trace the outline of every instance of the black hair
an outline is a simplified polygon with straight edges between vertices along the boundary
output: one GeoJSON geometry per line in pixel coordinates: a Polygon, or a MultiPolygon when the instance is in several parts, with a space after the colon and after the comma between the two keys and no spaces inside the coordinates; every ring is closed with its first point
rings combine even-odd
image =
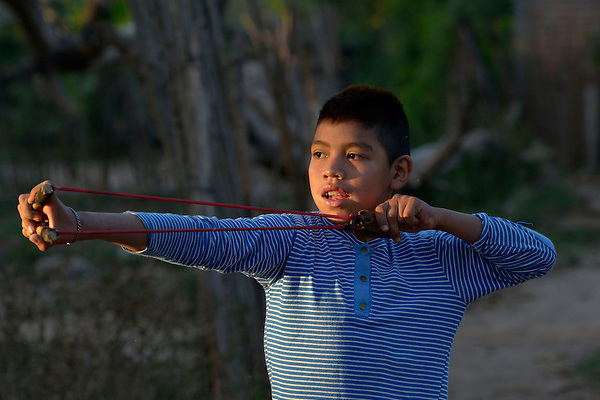
{"type": "Polygon", "coordinates": [[[403,155],[410,155],[409,126],[408,121],[402,105],[396,96],[389,90],[366,85],[355,85],[347,88],[330,98],[322,107],[317,122],[317,126],[324,121],[328,121],[332,123],[349,122],[356,122],[368,129],[372,129],[380,142],[387,152],[389,163],[393,163],[397,158],[403,155]]]}

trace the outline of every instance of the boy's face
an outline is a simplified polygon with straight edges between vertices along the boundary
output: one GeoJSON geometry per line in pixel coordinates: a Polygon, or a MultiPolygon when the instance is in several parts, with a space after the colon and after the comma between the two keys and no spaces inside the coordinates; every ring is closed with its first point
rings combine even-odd
{"type": "Polygon", "coordinates": [[[364,128],[361,124],[352,122],[332,123],[328,121],[322,121],[317,127],[311,149],[311,159],[308,171],[312,197],[321,213],[345,216],[364,210],[374,211],[375,207],[388,199],[392,191],[398,189],[403,186],[405,180],[400,183],[399,174],[396,164],[389,166],[387,153],[372,130],[364,128]]]}

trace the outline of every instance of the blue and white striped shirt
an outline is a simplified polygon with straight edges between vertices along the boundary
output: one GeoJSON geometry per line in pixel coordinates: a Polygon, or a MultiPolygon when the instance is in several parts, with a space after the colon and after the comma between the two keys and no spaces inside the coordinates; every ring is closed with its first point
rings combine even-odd
{"type": "MultiPolygon", "coordinates": [[[[384,237],[362,243],[349,232],[333,230],[269,231],[202,233],[163,233],[151,235],[149,245],[143,254],[179,264],[224,272],[240,272],[254,278],[264,286],[266,295],[266,316],[264,338],[265,357],[274,399],[447,399],[449,358],[454,336],[468,304],[481,296],[543,275],[551,269],[556,257],[553,245],[547,238],[529,229],[503,219],[477,214],[483,220],[483,234],[475,244],[469,244],[449,234],[438,231],[425,231],[414,234],[403,234],[400,244],[384,237]]],[[[137,213],[148,229],[180,228],[327,225],[332,223],[322,217],[272,214],[250,219],[219,219],[206,217],[137,213]]]]}

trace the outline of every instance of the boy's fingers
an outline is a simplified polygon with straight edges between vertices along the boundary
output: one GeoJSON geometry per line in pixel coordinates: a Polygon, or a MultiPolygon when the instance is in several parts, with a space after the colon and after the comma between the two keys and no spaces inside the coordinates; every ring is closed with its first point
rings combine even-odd
{"type": "Polygon", "coordinates": [[[417,200],[413,197],[409,197],[407,200],[403,210],[403,220],[406,227],[410,228],[417,227],[421,222],[419,216],[419,211],[417,200]]]}
{"type": "Polygon", "coordinates": [[[405,226],[409,227],[413,227],[419,224],[419,220],[412,210],[405,210],[405,212],[402,218],[403,221],[405,226]]]}
{"type": "Polygon", "coordinates": [[[375,218],[380,228],[383,232],[388,232],[390,228],[389,227],[386,208],[390,206],[386,203],[385,203],[378,205],[375,210],[375,218]]]}
{"type": "Polygon", "coordinates": [[[18,199],[18,202],[17,209],[22,218],[25,217],[30,217],[29,214],[30,214],[34,211],[33,210],[28,202],[28,195],[26,194],[21,194],[18,199]]]}
{"type": "Polygon", "coordinates": [[[25,236],[28,237],[34,233],[35,233],[37,227],[37,223],[34,223],[36,222],[29,220],[26,219],[22,220],[22,229],[25,236]]]}
{"type": "Polygon", "coordinates": [[[376,220],[382,231],[389,232],[390,236],[394,241],[398,242],[401,240],[400,227],[402,223],[402,218],[399,212],[399,204],[390,204],[387,202],[383,203],[376,207],[375,212],[375,216],[376,220]]]}
{"type": "Polygon", "coordinates": [[[387,212],[387,218],[389,225],[389,232],[391,237],[395,242],[399,242],[401,240],[400,229],[403,223],[403,219],[401,215],[401,204],[397,204],[395,205],[389,205],[387,212]]]}
{"type": "Polygon", "coordinates": [[[44,251],[48,250],[48,248],[52,246],[51,245],[43,241],[43,240],[40,235],[36,233],[36,234],[31,235],[29,238],[30,241],[37,246],[39,250],[44,251]]]}
{"type": "Polygon", "coordinates": [[[53,244],[46,243],[36,231],[40,227],[42,222],[46,221],[49,218],[40,210],[46,201],[51,200],[52,188],[50,181],[45,181],[35,186],[28,194],[21,194],[18,198],[17,210],[20,216],[22,223],[22,234],[31,242],[37,246],[40,251],[47,251],[53,244]],[[37,204],[38,210],[36,210],[34,204],[37,204]]]}
{"type": "Polygon", "coordinates": [[[31,205],[27,204],[27,195],[21,195],[19,198],[19,203],[17,207],[22,223],[23,234],[27,237],[34,233],[37,226],[39,222],[42,222],[43,218],[40,213],[32,209],[31,205]]]}
{"type": "Polygon", "coordinates": [[[23,206],[19,205],[17,209],[22,220],[26,220],[30,221],[41,222],[43,221],[43,217],[41,213],[34,210],[28,205],[27,206],[23,206]]]}
{"type": "Polygon", "coordinates": [[[375,217],[380,227],[384,232],[388,232],[391,238],[398,243],[401,239],[401,232],[407,232],[412,233],[427,229],[432,225],[429,214],[425,212],[427,205],[416,197],[403,195],[397,195],[390,200],[377,206],[375,210],[375,217]]]}

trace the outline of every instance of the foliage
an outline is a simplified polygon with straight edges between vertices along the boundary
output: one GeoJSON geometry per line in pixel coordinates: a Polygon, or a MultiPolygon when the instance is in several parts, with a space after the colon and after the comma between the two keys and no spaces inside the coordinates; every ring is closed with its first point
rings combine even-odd
{"type": "MultiPolygon", "coordinates": [[[[472,26],[484,63],[489,70],[494,91],[500,96],[505,92],[503,76],[510,67],[510,35],[512,11],[512,2],[504,0],[498,2],[457,0],[428,0],[419,2],[379,0],[361,0],[354,2],[352,7],[347,7],[347,3],[339,0],[312,0],[297,5],[303,15],[307,15],[306,11],[310,4],[328,4],[334,7],[339,15],[340,37],[342,51],[347,62],[345,74],[350,82],[362,82],[388,87],[396,92],[403,101],[410,117],[415,145],[431,141],[442,135],[446,128],[446,103],[448,96],[448,79],[460,24],[468,23],[472,26]]],[[[89,9],[87,1],[54,0],[45,3],[45,17],[55,23],[61,35],[81,32],[89,9]]],[[[26,49],[14,24],[3,24],[0,31],[0,47],[3,68],[13,65],[23,58],[26,49]]],[[[116,25],[127,23],[130,17],[126,0],[110,2],[111,21],[116,25]]],[[[260,7],[271,9],[275,14],[282,14],[286,6],[284,1],[261,1],[260,7]]],[[[234,1],[235,8],[243,11],[246,7],[246,1],[234,1]]],[[[89,128],[78,124],[74,129],[85,133],[89,128]]],[[[11,112],[27,120],[28,112],[11,112]]],[[[30,88],[18,90],[23,93],[36,93],[30,88]]],[[[78,89],[93,95],[84,85],[78,89]]],[[[23,130],[16,125],[15,133],[23,130]]],[[[51,120],[50,115],[43,120],[51,120]]]]}
{"type": "Polygon", "coordinates": [[[36,86],[35,81],[22,81],[9,85],[0,97],[0,118],[3,130],[9,134],[3,135],[0,139],[3,148],[10,148],[11,152],[7,156],[13,162],[19,162],[34,154],[43,154],[46,160],[56,158],[69,160],[78,146],[73,142],[78,136],[73,133],[85,131],[81,124],[82,120],[75,116],[66,120],[62,120],[58,117],[56,109],[47,99],[36,95],[36,86]],[[72,127],[73,131],[69,131],[68,127],[72,127]]]}
{"type": "Polygon", "coordinates": [[[592,354],[577,363],[571,372],[575,375],[580,377],[584,379],[591,387],[596,389],[600,389],[600,348],[592,354]]]}
{"type": "MultiPolygon", "coordinates": [[[[140,89],[128,70],[119,62],[113,62],[93,70],[59,73],[56,77],[56,84],[69,105],[68,109],[61,108],[51,97],[53,83],[49,83],[38,74],[31,75],[32,61],[26,61],[27,49],[21,33],[14,22],[7,18],[0,26],[0,114],[0,161],[23,168],[35,168],[37,176],[48,177],[44,166],[58,162],[71,168],[70,172],[76,177],[81,171],[72,166],[79,162],[95,160],[106,164],[105,170],[111,161],[127,159],[138,163],[142,166],[158,155],[156,149],[160,145],[152,128],[145,110],[140,89]],[[3,77],[1,72],[10,72],[7,76],[3,77]]],[[[44,19],[53,23],[58,38],[66,43],[77,43],[90,13],[89,2],[81,0],[77,2],[63,1],[44,2],[42,10],[44,19]]],[[[131,22],[126,1],[112,1],[107,8],[111,22],[117,26],[131,22]]],[[[19,175],[13,180],[7,179],[9,184],[15,184],[20,181],[19,175]]],[[[0,12],[7,13],[1,7],[0,12]]]]}
{"type": "Polygon", "coordinates": [[[338,0],[325,1],[337,6],[340,14],[341,38],[344,53],[349,63],[347,72],[353,82],[364,82],[386,87],[395,91],[404,102],[411,125],[415,144],[421,144],[440,137],[445,131],[449,72],[452,68],[453,54],[461,24],[469,24],[472,28],[485,65],[490,71],[494,91],[503,92],[501,73],[505,72],[497,68],[507,68],[506,64],[510,62],[512,2],[508,0],[492,2],[485,0],[429,0],[416,2],[412,1],[362,0],[354,2],[352,7],[348,7],[346,2],[338,0]]]}
{"type": "Polygon", "coordinates": [[[14,24],[12,24],[6,11],[0,8],[0,43],[1,65],[3,69],[17,65],[27,54],[27,48],[25,44],[21,39],[18,27],[14,24]]]}
{"type": "MultiPolygon", "coordinates": [[[[44,19],[48,22],[54,23],[57,28],[59,36],[64,36],[69,35],[73,32],[79,32],[83,29],[89,18],[89,14],[95,5],[94,3],[87,0],[49,0],[43,2],[44,19]]],[[[110,19],[113,23],[118,24],[128,22],[130,18],[128,5],[126,0],[112,0],[104,4],[110,12],[110,19]]]]}
{"type": "MultiPolygon", "coordinates": [[[[414,146],[439,138],[446,131],[449,79],[459,28],[464,23],[472,27],[483,64],[488,70],[494,99],[502,98],[505,93],[506,74],[510,67],[510,37],[512,5],[509,0],[495,2],[458,0],[428,0],[419,2],[379,0],[361,0],[354,2],[352,7],[339,0],[313,0],[296,4],[279,0],[265,0],[257,2],[261,8],[270,10],[276,15],[283,15],[287,7],[293,4],[300,17],[308,18],[311,5],[324,4],[335,7],[343,56],[346,61],[343,72],[347,83],[369,83],[390,88],[401,97],[410,119],[414,146]]],[[[129,124],[116,131],[101,129],[101,122],[118,115],[118,106],[110,109],[95,107],[108,87],[116,82],[126,82],[119,77],[113,82],[101,79],[102,71],[65,78],[77,109],[75,115],[63,115],[41,97],[32,82],[12,82],[6,92],[19,93],[0,101],[0,116],[8,131],[21,138],[11,145],[40,136],[52,140],[58,149],[58,159],[70,154],[59,150],[77,148],[79,154],[95,153],[107,158],[127,154],[127,143],[131,143],[130,137],[146,138],[146,143],[156,142],[146,126],[140,134],[129,124]],[[115,138],[114,145],[96,147],[98,139],[115,138]],[[44,126],[31,126],[35,121],[44,121],[44,126]],[[35,113],[44,113],[38,118],[30,118],[35,113]],[[129,132],[130,136],[119,132],[129,132]]],[[[89,1],[52,0],[44,3],[44,14],[49,21],[55,22],[60,35],[76,35],[81,32],[89,12],[89,1]]],[[[14,24],[5,23],[0,30],[0,47],[2,69],[12,66],[26,55],[26,48],[14,24]]],[[[110,19],[117,26],[131,21],[126,0],[109,2],[110,19]]],[[[239,16],[247,10],[247,0],[230,1],[228,8],[237,10],[229,20],[230,29],[239,31],[239,16]]],[[[468,110],[470,118],[490,124],[489,114],[482,110],[484,102],[476,101],[480,106],[478,110],[468,110]]],[[[130,80],[105,101],[118,103],[122,98],[121,93],[135,88],[130,80]]],[[[50,143],[34,140],[47,148],[50,143]]]]}

